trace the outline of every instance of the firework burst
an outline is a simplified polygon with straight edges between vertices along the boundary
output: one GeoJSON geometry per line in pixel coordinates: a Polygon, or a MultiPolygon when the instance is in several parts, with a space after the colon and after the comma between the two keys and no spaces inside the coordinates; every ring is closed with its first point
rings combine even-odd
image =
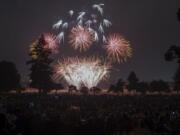
{"type": "Polygon", "coordinates": [[[90,48],[90,47],[93,43],[95,39],[94,38],[94,34],[93,32],[88,30],[89,29],[81,26],[77,26],[77,27],[72,28],[71,32],[69,36],[69,40],[70,38],[69,42],[73,48],[77,50],[78,48],[81,51],[85,51],[90,48]]]}
{"type": "MultiPolygon", "coordinates": [[[[94,42],[99,43],[103,43],[105,49],[107,54],[107,59],[110,63],[113,62],[123,62],[132,55],[132,49],[128,41],[123,37],[119,34],[113,34],[107,37],[108,28],[112,27],[112,22],[105,17],[104,7],[104,3],[95,4],[90,7],[89,10],[86,10],[75,12],[77,10],[69,10],[68,17],[64,17],[64,19],[61,19],[56,23],[53,26],[54,29],[58,30],[58,34],[57,34],[56,38],[60,43],[68,40],[69,45],[76,50],[80,51],[86,51],[92,46],[94,42]]],[[[83,85],[90,89],[91,88],[97,86],[97,84],[108,76],[109,72],[112,67],[108,64],[102,60],[95,58],[81,58],[75,57],[77,58],[69,58],[65,59],[60,62],[55,66],[55,70],[54,79],[58,80],[62,78],[70,85],[75,85],[79,90],[83,85]]]]}
{"type": "Polygon", "coordinates": [[[45,34],[43,34],[44,42],[44,48],[50,50],[54,53],[58,53],[58,47],[57,43],[56,38],[54,35],[47,33],[45,34]]]}
{"type": "Polygon", "coordinates": [[[129,41],[128,41],[120,35],[118,34],[112,34],[114,35],[110,35],[107,39],[105,48],[108,54],[108,58],[114,61],[121,62],[126,61],[126,59],[132,56],[132,49],[129,43],[129,41]]]}
{"type": "Polygon", "coordinates": [[[108,64],[102,64],[102,62],[100,59],[92,58],[82,58],[84,59],[76,58],[67,58],[69,59],[64,59],[63,62],[59,62],[56,67],[55,70],[56,71],[55,74],[54,79],[64,78],[69,85],[73,85],[77,87],[79,89],[83,86],[85,86],[90,89],[91,88],[97,86],[97,85],[101,80],[105,79],[108,75],[110,67],[108,64]]]}
{"type": "Polygon", "coordinates": [[[105,34],[106,28],[108,28],[112,25],[111,21],[106,18],[105,19],[104,10],[104,4],[102,3],[98,4],[93,4],[90,9],[90,10],[75,12],[74,10],[70,10],[67,15],[68,15],[65,19],[61,19],[54,24],[52,25],[53,29],[55,29],[59,31],[59,35],[58,33],[57,38],[58,39],[60,43],[64,41],[65,34],[68,35],[69,35],[69,30],[77,26],[86,27],[92,30],[95,34],[95,41],[100,42],[98,41],[103,41],[104,43],[104,38],[101,38],[106,36],[105,34]]]}

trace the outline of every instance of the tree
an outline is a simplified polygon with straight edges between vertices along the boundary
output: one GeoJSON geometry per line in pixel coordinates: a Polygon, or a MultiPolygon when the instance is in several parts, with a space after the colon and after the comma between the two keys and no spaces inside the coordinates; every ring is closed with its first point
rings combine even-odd
{"type": "Polygon", "coordinates": [[[116,84],[117,85],[110,85],[108,92],[112,92],[111,91],[116,93],[119,92],[123,92],[124,87],[125,83],[122,79],[119,79],[116,84]]]}
{"type": "Polygon", "coordinates": [[[180,9],[179,7],[177,14],[178,21],[180,21],[180,9]]]}
{"type": "Polygon", "coordinates": [[[128,90],[137,90],[138,88],[138,84],[139,80],[136,75],[135,72],[132,71],[129,75],[127,81],[128,79],[128,90]]]}
{"type": "Polygon", "coordinates": [[[166,61],[170,61],[177,60],[178,63],[180,63],[180,47],[178,46],[173,45],[173,46],[170,47],[165,54],[165,59],[166,61]]]}
{"type": "Polygon", "coordinates": [[[96,87],[93,87],[90,89],[91,93],[92,91],[94,95],[100,93],[102,90],[100,88],[96,87]]]}
{"type": "MultiPolygon", "coordinates": [[[[180,46],[178,46],[174,45],[170,47],[165,54],[165,59],[166,61],[170,61],[177,60],[178,64],[179,64],[178,67],[178,68],[175,74],[173,80],[174,78],[174,90],[179,91],[180,91],[180,46]]],[[[177,13],[177,17],[180,22],[180,8],[177,13]]]]}
{"type": "Polygon", "coordinates": [[[136,90],[142,93],[144,93],[149,90],[149,84],[146,82],[139,82],[138,85],[138,89],[136,90]]]}
{"type": "Polygon", "coordinates": [[[165,92],[171,91],[170,90],[170,88],[168,83],[162,80],[155,80],[156,81],[152,81],[150,84],[150,90],[152,91],[165,92]]]}
{"type": "Polygon", "coordinates": [[[52,85],[52,89],[59,90],[60,90],[64,88],[61,83],[53,83],[52,85]]]}
{"type": "Polygon", "coordinates": [[[110,85],[110,88],[109,86],[108,92],[116,92],[116,86],[114,85],[110,85]]]}
{"type": "Polygon", "coordinates": [[[117,83],[116,84],[116,91],[124,92],[123,91],[125,83],[122,79],[119,79],[117,83]]]}
{"type": "Polygon", "coordinates": [[[165,59],[166,61],[170,61],[177,60],[178,64],[178,68],[175,74],[173,80],[174,78],[174,90],[179,91],[180,91],[180,47],[176,46],[171,46],[167,51],[165,54],[165,59]]]}
{"type": "Polygon", "coordinates": [[[40,92],[44,91],[44,92],[51,89],[53,84],[53,81],[51,79],[52,73],[53,75],[53,70],[51,66],[52,60],[50,56],[52,52],[50,51],[52,50],[44,48],[45,44],[44,37],[44,35],[42,34],[39,39],[35,41],[35,42],[31,44],[29,52],[29,55],[31,58],[32,59],[27,62],[28,65],[31,65],[30,70],[31,70],[30,77],[31,81],[30,83],[30,87],[37,88],[41,91],[40,92]]]}
{"type": "Polygon", "coordinates": [[[80,92],[84,95],[88,95],[89,90],[88,87],[84,86],[83,85],[80,89],[80,92]]]}
{"type": "Polygon", "coordinates": [[[178,68],[175,74],[173,80],[174,78],[174,88],[172,88],[176,91],[180,91],[180,63],[178,67],[178,68]]]}
{"type": "Polygon", "coordinates": [[[77,86],[71,85],[68,87],[68,91],[71,95],[73,91],[77,91],[76,92],[78,91],[76,87],[77,86]]]}
{"type": "Polygon", "coordinates": [[[3,62],[0,62],[0,91],[8,91],[13,89],[17,89],[20,88],[21,84],[20,86],[20,74],[18,72],[14,63],[5,61],[1,61],[3,62]]]}

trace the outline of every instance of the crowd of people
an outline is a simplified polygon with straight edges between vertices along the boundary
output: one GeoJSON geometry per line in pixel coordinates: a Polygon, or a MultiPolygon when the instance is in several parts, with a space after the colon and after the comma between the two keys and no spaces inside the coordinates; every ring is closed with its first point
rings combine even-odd
{"type": "Polygon", "coordinates": [[[71,95],[67,94],[61,95],[54,94],[50,95],[40,94],[10,94],[6,95],[0,95],[0,135],[122,135],[130,134],[135,135],[179,135],[180,133],[180,96],[124,96],[102,95],[71,95]]]}

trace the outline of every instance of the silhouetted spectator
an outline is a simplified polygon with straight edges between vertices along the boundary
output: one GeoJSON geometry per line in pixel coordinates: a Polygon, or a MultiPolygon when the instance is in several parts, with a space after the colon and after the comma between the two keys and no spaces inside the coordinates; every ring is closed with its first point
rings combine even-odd
{"type": "Polygon", "coordinates": [[[4,114],[0,113],[0,135],[8,135],[7,128],[6,130],[7,121],[6,116],[4,114]]]}

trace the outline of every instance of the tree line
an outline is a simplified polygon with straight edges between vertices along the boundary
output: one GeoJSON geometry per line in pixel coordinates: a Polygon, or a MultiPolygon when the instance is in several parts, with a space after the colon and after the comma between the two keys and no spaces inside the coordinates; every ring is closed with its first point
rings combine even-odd
{"type": "MultiPolygon", "coordinates": [[[[127,79],[128,80],[118,79],[118,80],[116,84],[110,85],[108,92],[113,92],[117,93],[118,92],[123,92],[126,88],[129,92],[134,90],[138,92],[144,93],[148,91],[153,92],[157,91],[158,92],[170,92],[170,90],[175,90],[180,91],[179,87],[180,83],[176,83],[179,81],[177,80],[174,82],[175,86],[170,86],[169,82],[168,82],[161,80],[154,80],[150,82],[140,81],[135,72],[133,70],[129,75],[127,79]]],[[[48,75],[50,77],[51,74],[45,70],[44,71],[42,70],[47,68],[47,65],[43,68],[44,65],[40,65],[34,61],[28,61],[28,64],[33,63],[30,69],[32,70],[30,74],[30,78],[32,79],[29,84],[30,87],[39,89],[41,93],[42,92],[47,92],[48,90],[57,89],[61,89],[63,88],[62,84],[57,84],[53,82],[50,78],[45,78],[46,76],[42,74],[44,74],[48,75]]],[[[20,82],[20,75],[18,72],[14,63],[5,61],[1,61],[3,62],[0,62],[0,76],[1,74],[0,81],[0,91],[9,91],[13,89],[18,90],[24,89],[23,88],[20,82]]],[[[98,88],[92,88],[91,90],[95,92],[100,91],[102,90],[98,88]]],[[[180,72],[176,72],[175,76],[178,76],[180,72]]],[[[174,79],[178,79],[180,78],[176,78],[174,79]]],[[[85,90],[85,88],[82,89],[85,90]]]]}
{"type": "Polygon", "coordinates": [[[168,82],[161,80],[154,80],[150,82],[140,81],[138,77],[136,75],[134,71],[132,71],[129,75],[126,81],[122,80],[124,79],[119,79],[116,84],[110,86],[108,91],[111,92],[116,92],[114,93],[120,92],[124,92],[124,90],[133,91],[144,93],[148,92],[146,91],[153,92],[170,92],[171,88],[172,89],[168,82]]]}

